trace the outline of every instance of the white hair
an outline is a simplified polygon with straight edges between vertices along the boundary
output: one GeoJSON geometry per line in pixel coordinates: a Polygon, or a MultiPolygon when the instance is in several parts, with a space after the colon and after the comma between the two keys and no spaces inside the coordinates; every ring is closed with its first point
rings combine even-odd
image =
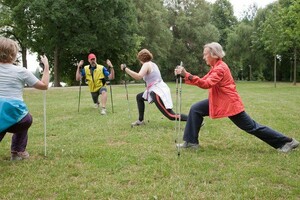
{"type": "Polygon", "coordinates": [[[215,42],[211,42],[213,43],[209,43],[204,46],[204,49],[208,48],[210,52],[211,56],[211,57],[219,59],[221,59],[225,56],[225,52],[224,52],[222,47],[219,43],[215,42]]]}

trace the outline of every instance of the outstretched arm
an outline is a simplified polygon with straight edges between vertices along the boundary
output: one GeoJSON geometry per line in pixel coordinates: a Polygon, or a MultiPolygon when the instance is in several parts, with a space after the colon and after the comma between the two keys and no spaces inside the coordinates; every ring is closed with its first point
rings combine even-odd
{"type": "Polygon", "coordinates": [[[115,74],[113,66],[110,60],[108,59],[107,58],[106,62],[110,69],[110,75],[108,76],[109,80],[114,80],[115,78],[115,74]]]}
{"type": "Polygon", "coordinates": [[[80,72],[84,62],[82,59],[78,64],[77,66],[76,75],[76,80],[79,81],[81,80],[82,76],[81,77],[81,72],[80,72]]]}
{"type": "Polygon", "coordinates": [[[148,64],[143,64],[142,68],[140,69],[139,73],[135,72],[127,67],[126,64],[121,64],[121,70],[122,70],[129,75],[134,79],[137,80],[141,80],[148,72],[149,70],[150,72],[150,67],[151,67],[150,63],[146,63],[148,64]]]}
{"type": "Polygon", "coordinates": [[[175,75],[179,75],[185,78],[185,83],[191,85],[195,85],[203,89],[208,89],[212,87],[218,83],[223,79],[224,75],[224,68],[217,66],[212,69],[209,74],[208,74],[204,76],[206,78],[201,78],[195,75],[193,75],[188,72],[183,68],[185,67],[183,67],[179,66],[174,69],[175,75]]]}
{"type": "Polygon", "coordinates": [[[40,56],[41,62],[42,63],[44,67],[43,71],[43,75],[41,79],[37,83],[33,85],[34,88],[42,90],[46,90],[48,89],[49,81],[49,67],[48,58],[44,55],[42,56],[40,56]]]}

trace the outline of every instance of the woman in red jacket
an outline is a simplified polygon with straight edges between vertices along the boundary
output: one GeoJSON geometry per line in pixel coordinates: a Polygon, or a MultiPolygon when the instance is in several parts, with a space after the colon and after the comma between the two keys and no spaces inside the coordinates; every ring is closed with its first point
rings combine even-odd
{"type": "Polygon", "coordinates": [[[218,118],[227,117],[237,126],[248,133],[253,135],[265,142],[274,148],[282,152],[288,152],[297,147],[300,143],[296,140],[288,137],[266,126],[257,123],[246,113],[241,99],[236,89],[236,85],[229,69],[226,63],[221,60],[225,55],[221,45],[218,43],[215,42],[204,45],[203,58],[211,68],[209,72],[202,78],[188,73],[184,68],[180,66],[175,69],[175,75],[180,74],[185,80],[185,84],[195,85],[201,88],[210,90],[208,99],[195,103],[190,109],[183,137],[184,143],[178,145],[182,148],[199,148],[199,140],[198,140],[200,128],[203,121],[203,117],[208,116],[212,118],[218,118]]]}

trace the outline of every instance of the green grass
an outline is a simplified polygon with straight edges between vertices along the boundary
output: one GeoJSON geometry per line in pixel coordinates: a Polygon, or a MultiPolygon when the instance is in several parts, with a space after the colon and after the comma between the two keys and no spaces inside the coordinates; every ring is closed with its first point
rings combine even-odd
{"type": "MultiPolygon", "coordinates": [[[[212,120],[206,117],[205,124],[200,133],[200,142],[201,148],[197,150],[181,150],[181,154],[178,158],[174,141],[177,136],[174,129],[176,123],[165,118],[154,105],[146,104],[146,119],[150,121],[145,126],[131,128],[129,124],[137,119],[137,108],[134,95],[145,89],[143,85],[128,85],[130,108],[129,114],[124,85],[113,86],[114,113],[111,112],[110,94],[107,103],[108,116],[102,116],[92,106],[92,101],[87,87],[82,87],[80,113],[77,112],[78,98],[78,87],[60,88],[50,88],[47,92],[47,157],[44,156],[43,97],[44,92],[31,89],[25,89],[24,98],[34,119],[33,124],[29,131],[29,140],[27,149],[31,156],[29,160],[14,162],[9,161],[10,157],[11,134],[7,134],[0,144],[0,183],[0,199],[144,199],[281,199],[300,199],[300,153],[299,149],[287,154],[280,153],[256,138],[240,130],[227,118],[212,120]]],[[[272,83],[238,82],[237,87],[245,105],[247,113],[258,122],[271,127],[291,137],[300,138],[300,88],[287,83],[278,83],[276,89],[272,83]]],[[[193,86],[182,85],[182,112],[187,114],[192,104],[207,97],[207,91],[193,86]]],[[[168,83],[172,91],[175,101],[175,83],[168,83]]],[[[182,141],[182,130],[179,137],[182,141]]],[[[186,124],[182,122],[182,128],[186,124]]]]}

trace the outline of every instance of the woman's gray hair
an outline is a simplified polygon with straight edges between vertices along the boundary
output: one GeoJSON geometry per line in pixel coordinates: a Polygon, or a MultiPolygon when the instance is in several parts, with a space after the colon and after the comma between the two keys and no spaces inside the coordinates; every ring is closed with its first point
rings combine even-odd
{"type": "Polygon", "coordinates": [[[225,52],[224,52],[222,47],[219,43],[215,42],[211,42],[213,43],[209,43],[204,46],[204,49],[208,48],[210,51],[211,57],[219,59],[221,59],[225,56],[225,52]]]}
{"type": "Polygon", "coordinates": [[[14,41],[11,39],[3,37],[0,37],[0,62],[3,63],[13,63],[16,59],[16,58],[18,51],[18,44],[14,41]]]}

